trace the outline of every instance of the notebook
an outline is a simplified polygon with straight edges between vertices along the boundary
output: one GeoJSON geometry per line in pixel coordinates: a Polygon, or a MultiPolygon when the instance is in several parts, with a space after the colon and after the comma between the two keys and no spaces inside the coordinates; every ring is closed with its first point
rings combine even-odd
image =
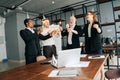
{"type": "Polygon", "coordinates": [[[71,65],[78,64],[80,61],[81,48],[77,48],[75,49],[63,50],[58,52],[58,58],[56,61],[54,57],[53,58],[53,65],[52,63],[53,66],[58,68],[68,66],[66,65],[71,65]],[[55,63],[55,64],[54,65],[54,63],[55,63]]]}

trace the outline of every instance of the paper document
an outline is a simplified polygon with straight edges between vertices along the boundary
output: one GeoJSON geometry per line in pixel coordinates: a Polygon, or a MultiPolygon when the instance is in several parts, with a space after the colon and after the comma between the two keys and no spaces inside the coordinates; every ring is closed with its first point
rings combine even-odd
{"type": "Polygon", "coordinates": [[[56,67],[58,66],[58,62],[54,55],[52,57],[51,66],[52,64],[55,68],[56,67]]]}
{"type": "Polygon", "coordinates": [[[90,62],[91,61],[80,61],[80,63],[71,65],[67,65],[64,67],[88,67],[90,62]]]}
{"type": "Polygon", "coordinates": [[[81,54],[81,57],[86,57],[88,55],[86,54],[81,54]]]}
{"type": "Polygon", "coordinates": [[[51,71],[51,73],[47,76],[50,77],[74,77],[78,75],[79,75],[79,70],[55,70],[51,71]]]}
{"type": "Polygon", "coordinates": [[[94,56],[88,56],[88,59],[98,59],[105,58],[105,56],[103,55],[96,55],[94,56]]]}
{"type": "Polygon", "coordinates": [[[61,70],[58,72],[58,76],[62,76],[67,75],[65,76],[70,75],[78,75],[79,74],[79,70],[61,70]]]}
{"type": "Polygon", "coordinates": [[[49,73],[48,77],[59,77],[57,75],[59,71],[60,70],[52,70],[50,74],[49,73]]]}

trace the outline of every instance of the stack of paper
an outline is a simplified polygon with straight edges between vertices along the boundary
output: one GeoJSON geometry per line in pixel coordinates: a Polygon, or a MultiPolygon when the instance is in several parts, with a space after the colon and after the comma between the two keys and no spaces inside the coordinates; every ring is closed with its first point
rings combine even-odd
{"type": "Polygon", "coordinates": [[[76,76],[79,74],[79,70],[60,70],[57,75],[60,76],[67,76],[71,75],[76,76]]]}
{"type": "Polygon", "coordinates": [[[78,75],[79,75],[79,70],[54,70],[47,76],[50,77],[74,77],[78,75]]]}
{"type": "Polygon", "coordinates": [[[94,56],[89,56],[88,59],[98,59],[105,58],[105,56],[103,55],[96,55],[94,56]]]}

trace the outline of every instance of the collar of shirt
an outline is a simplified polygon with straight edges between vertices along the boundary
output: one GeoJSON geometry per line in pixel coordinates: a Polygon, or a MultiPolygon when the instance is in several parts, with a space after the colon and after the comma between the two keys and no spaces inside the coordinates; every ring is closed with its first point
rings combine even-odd
{"type": "Polygon", "coordinates": [[[25,28],[31,31],[33,33],[35,33],[35,31],[31,28],[25,28]]]}
{"type": "Polygon", "coordinates": [[[73,30],[75,26],[75,25],[76,24],[72,24],[71,26],[73,30]]]}

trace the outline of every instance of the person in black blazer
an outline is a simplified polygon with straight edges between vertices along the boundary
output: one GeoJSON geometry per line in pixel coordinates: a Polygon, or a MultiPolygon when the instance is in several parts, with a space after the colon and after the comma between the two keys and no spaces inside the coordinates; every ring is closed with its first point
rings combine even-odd
{"type": "Polygon", "coordinates": [[[100,25],[97,19],[96,14],[95,12],[91,11],[90,10],[87,14],[86,18],[88,22],[84,27],[82,31],[82,34],[85,33],[85,50],[87,54],[97,54],[95,53],[100,54],[102,53],[102,46],[100,33],[101,35],[102,31],[102,30],[100,25]]]}
{"type": "Polygon", "coordinates": [[[25,56],[26,64],[30,64],[31,63],[36,62],[36,58],[39,56],[41,56],[41,58],[44,58],[44,56],[42,56],[41,51],[39,40],[40,39],[44,40],[50,38],[51,36],[50,35],[44,36],[33,30],[34,22],[33,23],[32,19],[26,19],[25,18],[24,23],[26,27],[25,29],[20,31],[20,35],[24,41],[25,43],[25,56]]]}
{"type": "Polygon", "coordinates": [[[76,18],[73,16],[71,16],[70,19],[70,23],[66,25],[66,30],[63,30],[62,32],[62,36],[68,35],[67,36],[67,49],[81,48],[80,47],[80,42],[79,38],[80,36],[81,26],[76,25],[76,18]]]}

